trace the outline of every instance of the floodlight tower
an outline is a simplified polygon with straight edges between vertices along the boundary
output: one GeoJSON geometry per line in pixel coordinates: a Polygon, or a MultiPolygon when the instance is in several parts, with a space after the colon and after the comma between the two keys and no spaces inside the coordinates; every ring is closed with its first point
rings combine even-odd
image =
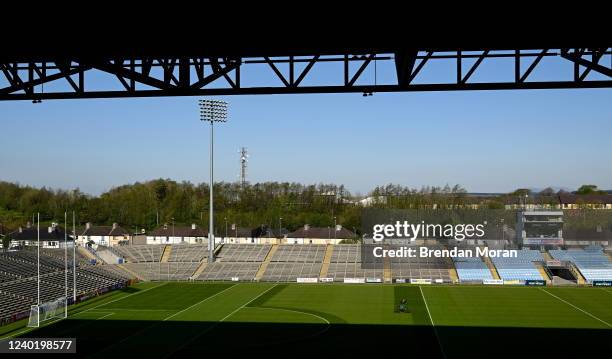
{"type": "Polygon", "coordinates": [[[214,122],[227,122],[227,102],[220,100],[210,100],[199,100],[200,114],[200,120],[210,122],[210,172],[209,195],[210,196],[209,203],[209,227],[208,242],[209,250],[208,261],[209,263],[214,261],[214,233],[213,196],[213,185],[214,181],[213,172],[213,149],[214,133],[213,126],[214,122]]]}

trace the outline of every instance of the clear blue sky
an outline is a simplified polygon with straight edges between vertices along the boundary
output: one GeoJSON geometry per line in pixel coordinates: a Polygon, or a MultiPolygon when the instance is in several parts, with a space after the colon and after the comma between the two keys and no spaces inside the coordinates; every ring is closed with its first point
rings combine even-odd
{"type": "MultiPolygon", "coordinates": [[[[345,184],[350,191],[365,193],[377,185],[396,183],[418,188],[424,185],[460,184],[471,192],[506,192],[520,187],[539,188],[554,186],[573,188],[585,183],[597,184],[601,188],[612,189],[612,89],[593,90],[551,90],[409,93],[381,93],[365,98],[358,94],[231,96],[224,97],[230,104],[230,122],[216,127],[216,180],[236,181],[239,173],[239,147],[246,146],[251,154],[248,175],[250,182],[273,181],[318,182],[345,184]]],[[[208,181],[208,127],[198,120],[197,97],[76,100],[51,100],[35,105],[30,102],[0,102],[1,145],[0,158],[0,179],[30,185],[69,189],[77,187],[88,193],[98,194],[114,186],[162,177],[199,183],[208,181]]],[[[379,65],[378,82],[392,81],[393,69],[379,65]]],[[[473,79],[485,79],[500,68],[485,66],[473,79]]],[[[550,66],[533,76],[543,78],[566,68],[550,66]]],[[[441,78],[446,70],[433,67],[423,78],[441,78]]],[[[112,79],[101,76],[92,80],[92,84],[109,85],[112,79]]],[[[249,80],[261,82],[267,69],[263,68],[249,80]]],[[[333,69],[320,69],[319,76],[333,76],[333,69]]]]}

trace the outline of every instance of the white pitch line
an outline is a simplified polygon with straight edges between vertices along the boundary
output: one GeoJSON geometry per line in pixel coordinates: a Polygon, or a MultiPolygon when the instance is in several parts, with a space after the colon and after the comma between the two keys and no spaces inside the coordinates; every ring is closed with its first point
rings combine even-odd
{"type": "Polygon", "coordinates": [[[214,294],[214,295],[208,297],[190,306],[171,315],[162,320],[166,321],[176,316],[177,315],[182,313],[198,305],[215,297],[221,294],[237,285],[238,284],[234,284],[223,290],[214,294]]]}
{"type": "Polygon", "coordinates": [[[39,327],[27,327],[26,329],[19,332],[18,333],[10,334],[0,339],[6,339],[14,337],[28,332],[33,330],[42,328],[43,327],[47,326],[60,320],[64,318],[55,318],[57,319],[53,319],[43,324],[44,325],[39,325],[39,327]]]}
{"type": "Polygon", "coordinates": [[[101,317],[94,319],[96,320],[100,320],[115,314],[114,312],[111,312],[101,317]]]}
{"type": "Polygon", "coordinates": [[[541,290],[551,296],[574,308],[591,317],[605,324],[609,327],[612,327],[612,325],[603,320],[588,312],[582,309],[563,299],[545,290],[546,289],[538,288],[541,290]]]}
{"type": "Polygon", "coordinates": [[[327,324],[330,325],[332,324],[325,318],[315,314],[301,311],[297,310],[293,310],[281,308],[267,307],[251,307],[254,309],[276,310],[291,312],[313,316],[322,320],[327,324]]]}
{"type": "Polygon", "coordinates": [[[276,284],[273,286],[261,293],[251,300],[235,310],[219,321],[221,322],[225,321],[225,320],[233,315],[237,312],[245,307],[263,295],[269,291],[277,286],[279,284],[276,284]]]}
{"type": "Polygon", "coordinates": [[[116,302],[135,295],[141,294],[148,291],[165,285],[169,283],[165,281],[165,283],[134,293],[121,297],[111,301],[105,302],[93,307],[80,311],[74,314],[84,313],[103,306],[112,303],[116,302]]]}
{"type": "MultiPolygon", "coordinates": [[[[192,339],[185,342],[177,348],[176,349],[173,353],[179,352],[180,350],[189,344],[196,338],[212,330],[221,322],[228,318],[239,310],[243,308],[276,286],[277,284],[274,285],[274,286],[263,292],[257,296],[241,307],[237,309],[224,318],[219,321],[214,323],[209,327],[203,331],[198,334],[192,339]]],[[[169,357],[172,353],[164,357],[169,357]]]]}
{"type": "MultiPolygon", "coordinates": [[[[141,291],[124,296],[111,301],[105,302],[96,306],[68,315],[72,316],[87,312],[100,307],[104,305],[112,303],[129,297],[135,295],[140,294],[145,292],[162,286],[169,283],[168,282],[161,284],[141,291]]],[[[59,319],[52,320],[46,323],[38,328],[26,328],[26,329],[16,333],[8,335],[0,339],[5,339],[14,337],[42,327],[47,326],[56,322],[64,318],[57,318],[59,319]]],[[[79,310],[75,308],[74,310],[79,310]]]]}
{"type": "Polygon", "coordinates": [[[428,305],[421,286],[419,286],[419,289],[421,293],[429,318],[435,333],[436,337],[437,340],[442,353],[443,357],[446,358],[446,356],[441,342],[434,322],[428,307],[428,305]]]}
{"type": "MultiPolygon", "coordinates": [[[[143,332],[148,329],[157,325],[158,325],[158,323],[154,323],[154,324],[147,326],[146,326],[140,330],[135,332],[130,335],[125,337],[121,340],[105,348],[104,350],[108,350],[109,348],[114,347],[118,345],[123,343],[132,337],[143,332]]],[[[184,311],[193,307],[194,306],[214,297],[223,292],[239,284],[240,283],[237,283],[221,291],[216,293],[212,296],[208,297],[201,301],[191,306],[173,314],[168,317],[167,317],[162,321],[166,321],[171,318],[184,311]]]]}
{"type": "MultiPolygon", "coordinates": [[[[167,312],[171,311],[173,312],[176,310],[172,309],[133,309],[115,308],[110,308],[116,312],[124,312],[122,311],[131,312],[167,312]]],[[[101,310],[95,310],[92,312],[105,312],[107,311],[101,310]]]]}

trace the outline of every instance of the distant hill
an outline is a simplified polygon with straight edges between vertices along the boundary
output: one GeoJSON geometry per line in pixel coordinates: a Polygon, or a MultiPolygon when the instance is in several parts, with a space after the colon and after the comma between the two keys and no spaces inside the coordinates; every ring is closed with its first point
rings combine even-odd
{"type": "Polygon", "coordinates": [[[495,197],[505,194],[503,193],[488,193],[474,192],[470,192],[472,193],[467,193],[468,196],[479,197],[495,197]]]}
{"type": "MultiPolygon", "coordinates": [[[[560,191],[562,190],[568,192],[572,192],[576,190],[566,187],[556,186],[552,186],[549,188],[552,188],[555,193],[560,191]]],[[[538,193],[542,191],[548,187],[544,187],[542,188],[529,188],[529,190],[533,193],[538,193]]]]}

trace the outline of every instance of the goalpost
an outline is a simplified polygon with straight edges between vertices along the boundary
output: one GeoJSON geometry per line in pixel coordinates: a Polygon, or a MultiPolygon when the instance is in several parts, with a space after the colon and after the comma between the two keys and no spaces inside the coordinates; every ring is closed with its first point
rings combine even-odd
{"type": "Polygon", "coordinates": [[[58,318],[63,319],[67,317],[66,309],[67,307],[67,302],[65,297],[57,299],[53,301],[47,302],[40,305],[32,305],[31,307],[29,320],[28,327],[39,327],[40,323],[54,318],[58,318]]]}
{"type": "MultiPolygon", "coordinates": [[[[65,260],[65,296],[41,304],[40,267],[40,215],[38,212],[37,237],[37,304],[31,306],[30,314],[28,323],[28,327],[39,327],[42,322],[56,318],[62,319],[67,318],[68,279],[67,254],[67,231],[65,234],[64,248],[65,260]]],[[[65,215],[65,223],[67,218],[67,212],[65,215]]]]}

